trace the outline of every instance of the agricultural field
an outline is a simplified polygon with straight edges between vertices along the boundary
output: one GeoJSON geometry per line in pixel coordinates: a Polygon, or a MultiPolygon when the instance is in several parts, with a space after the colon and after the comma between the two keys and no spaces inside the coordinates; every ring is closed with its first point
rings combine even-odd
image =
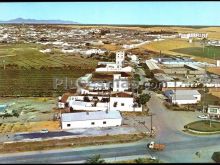
{"type": "Polygon", "coordinates": [[[0,45],[0,96],[56,96],[68,91],[65,85],[65,81],[71,84],[71,88],[74,81],[81,76],[94,70],[97,64],[97,60],[91,59],[83,58],[79,56],[67,55],[60,54],[56,52],[53,54],[44,54],[38,51],[41,46],[32,44],[11,44],[9,45],[0,45]],[[59,82],[63,81],[62,85],[58,86],[54,89],[54,83],[59,80],[59,82]],[[5,62],[5,68],[4,70],[3,59],[5,62]]]}
{"type": "Polygon", "coordinates": [[[220,59],[220,47],[208,46],[203,48],[201,47],[191,47],[183,48],[175,49],[171,50],[171,51],[179,53],[188,54],[194,56],[198,56],[202,57],[209,58],[217,60],[220,59]]]}
{"type": "Polygon", "coordinates": [[[6,44],[2,45],[1,43],[0,48],[0,67],[3,68],[3,60],[5,61],[6,69],[11,67],[10,66],[10,65],[14,65],[18,67],[16,68],[23,69],[39,69],[43,67],[58,67],[73,66],[79,69],[91,69],[95,68],[97,64],[97,60],[91,59],[83,58],[77,55],[66,55],[56,50],[53,50],[53,53],[44,54],[39,51],[44,46],[33,44],[6,44]]]}
{"type": "Polygon", "coordinates": [[[142,46],[139,48],[142,48],[159,53],[161,51],[162,54],[173,55],[177,56],[176,55],[192,57],[196,60],[203,62],[205,62],[216,63],[214,59],[220,58],[220,49],[218,48],[211,48],[205,47],[203,51],[203,47],[200,42],[197,41],[190,43],[186,40],[184,39],[168,39],[163,41],[153,42],[142,46]]]}
{"type": "Polygon", "coordinates": [[[213,73],[219,75],[220,75],[220,67],[208,67],[207,70],[208,72],[213,73]]]}
{"type": "Polygon", "coordinates": [[[31,70],[0,70],[0,76],[1,74],[0,81],[0,96],[40,96],[38,97],[45,96],[56,96],[60,95],[65,92],[72,90],[70,89],[75,89],[75,85],[74,83],[77,78],[89,72],[89,70],[82,70],[78,69],[74,70],[67,70],[63,69],[59,70],[55,69],[45,70],[39,70],[33,69],[31,70]]]}

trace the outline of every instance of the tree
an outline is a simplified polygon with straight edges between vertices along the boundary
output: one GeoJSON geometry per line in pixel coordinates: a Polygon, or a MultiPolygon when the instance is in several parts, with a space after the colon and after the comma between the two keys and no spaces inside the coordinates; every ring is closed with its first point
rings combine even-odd
{"type": "Polygon", "coordinates": [[[95,155],[91,157],[85,162],[88,164],[100,164],[105,163],[105,160],[100,158],[102,157],[99,155],[95,155]]]}
{"type": "Polygon", "coordinates": [[[146,94],[143,94],[139,96],[139,100],[138,98],[140,104],[145,105],[150,99],[151,98],[150,95],[146,94]]]}
{"type": "Polygon", "coordinates": [[[150,99],[150,95],[146,94],[141,94],[137,100],[138,104],[141,105],[139,104],[143,105],[142,108],[143,111],[143,108],[150,99]]]}

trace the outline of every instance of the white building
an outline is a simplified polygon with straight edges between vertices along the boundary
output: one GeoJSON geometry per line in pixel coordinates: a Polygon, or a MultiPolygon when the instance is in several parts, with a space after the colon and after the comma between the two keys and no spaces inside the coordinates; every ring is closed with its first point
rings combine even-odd
{"type": "Polygon", "coordinates": [[[164,92],[165,96],[168,98],[171,103],[180,105],[185,104],[197,104],[201,99],[201,94],[196,90],[176,90],[176,92],[173,90],[168,90],[164,92]]]}
{"type": "Polygon", "coordinates": [[[219,67],[220,67],[220,60],[217,60],[217,62],[216,66],[219,67]]]}
{"type": "Polygon", "coordinates": [[[113,111],[142,111],[142,107],[138,107],[135,105],[138,105],[134,103],[134,100],[132,96],[126,93],[122,92],[118,93],[116,93],[111,95],[110,100],[110,110],[113,111]]]}
{"type": "Polygon", "coordinates": [[[179,37],[182,38],[187,38],[185,39],[194,38],[207,38],[208,36],[208,34],[206,33],[179,33],[179,37]]]}
{"type": "Polygon", "coordinates": [[[124,68],[124,64],[125,52],[123,51],[119,51],[121,52],[116,52],[116,60],[115,64],[114,62],[100,62],[98,63],[98,67],[96,68],[96,72],[130,72],[132,71],[132,67],[129,66],[125,67],[124,68]]]}
{"type": "Polygon", "coordinates": [[[62,129],[72,129],[83,128],[102,127],[108,127],[121,126],[122,122],[122,118],[119,111],[112,111],[106,112],[102,111],[98,111],[96,112],[89,112],[71,113],[63,113],[61,116],[62,129]]]}
{"type": "Polygon", "coordinates": [[[118,92],[120,93],[116,93],[106,96],[91,96],[93,95],[87,96],[70,96],[67,100],[66,98],[66,103],[64,102],[63,101],[64,106],[67,102],[68,104],[68,106],[74,110],[97,111],[107,111],[105,110],[114,111],[142,111],[142,107],[138,107],[136,103],[135,104],[134,99],[131,95],[131,94],[123,92],[118,92]]]}
{"type": "Polygon", "coordinates": [[[92,74],[86,74],[86,75],[80,78],[80,82],[83,83],[87,83],[91,80],[92,76],[92,74]]]}
{"type": "Polygon", "coordinates": [[[122,77],[121,74],[114,74],[113,77],[113,91],[116,92],[124,92],[124,91],[129,89],[129,87],[128,78],[126,77],[122,77]]]}
{"type": "Polygon", "coordinates": [[[128,55],[128,56],[131,60],[130,61],[135,64],[139,64],[139,60],[138,56],[134,55],[128,55]]]}
{"type": "Polygon", "coordinates": [[[209,105],[208,107],[208,111],[207,112],[209,116],[217,116],[219,119],[220,115],[220,106],[214,105],[209,105]]]}
{"type": "Polygon", "coordinates": [[[51,49],[46,49],[44,50],[40,50],[40,52],[45,53],[47,53],[51,52],[51,49]]]}

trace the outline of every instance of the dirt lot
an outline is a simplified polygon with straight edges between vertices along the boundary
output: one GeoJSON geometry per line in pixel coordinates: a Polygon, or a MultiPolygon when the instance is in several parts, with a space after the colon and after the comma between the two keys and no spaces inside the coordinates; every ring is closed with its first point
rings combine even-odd
{"type": "Polygon", "coordinates": [[[220,67],[208,67],[207,70],[208,71],[215,74],[220,75],[220,67]]]}
{"type": "Polygon", "coordinates": [[[49,129],[47,130],[52,131],[58,130],[60,129],[60,125],[59,121],[38,121],[40,122],[35,122],[19,123],[21,122],[13,123],[6,123],[0,124],[0,130],[1,134],[10,133],[26,132],[30,132],[41,131],[43,129],[49,129]]]}
{"type": "Polygon", "coordinates": [[[58,112],[55,110],[56,106],[56,99],[54,98],[0,98],[0,104],[7,104],[9,107],[5,110],[9,113],[11,113],[11,111],[15,111],[20,115],[16,116],[6,116],[2,115],[0,118],[0,124],[1,122],[0,131],[1,133],[12,132],[19,132],[34,131],[38,131],[44,128],[46,128],[49,130],[55,130],[59,129],[59,123],[53,121],[54,117],[54,115],[58,112]]]}

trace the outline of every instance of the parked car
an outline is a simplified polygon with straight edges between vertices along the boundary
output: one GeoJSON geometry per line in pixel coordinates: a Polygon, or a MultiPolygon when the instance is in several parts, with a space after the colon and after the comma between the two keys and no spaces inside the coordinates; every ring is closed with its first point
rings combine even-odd
{"type": "Polygon", "coordinates": [[[201,115],[199,116],[198,117],[198,118],[203,119],[207,119],[209,117],[206,115],[201,115]]]}
{"type": "Polygon", "coordinates": [[[48,133],[49,131],[47,129],[43,129],[39,132],[42,133],[48,133]]]}
{"type": "Polygon", "coordinates": [[[148,159],[152,160],[156,160],[156,157],[152,156],[148,159]]]}

